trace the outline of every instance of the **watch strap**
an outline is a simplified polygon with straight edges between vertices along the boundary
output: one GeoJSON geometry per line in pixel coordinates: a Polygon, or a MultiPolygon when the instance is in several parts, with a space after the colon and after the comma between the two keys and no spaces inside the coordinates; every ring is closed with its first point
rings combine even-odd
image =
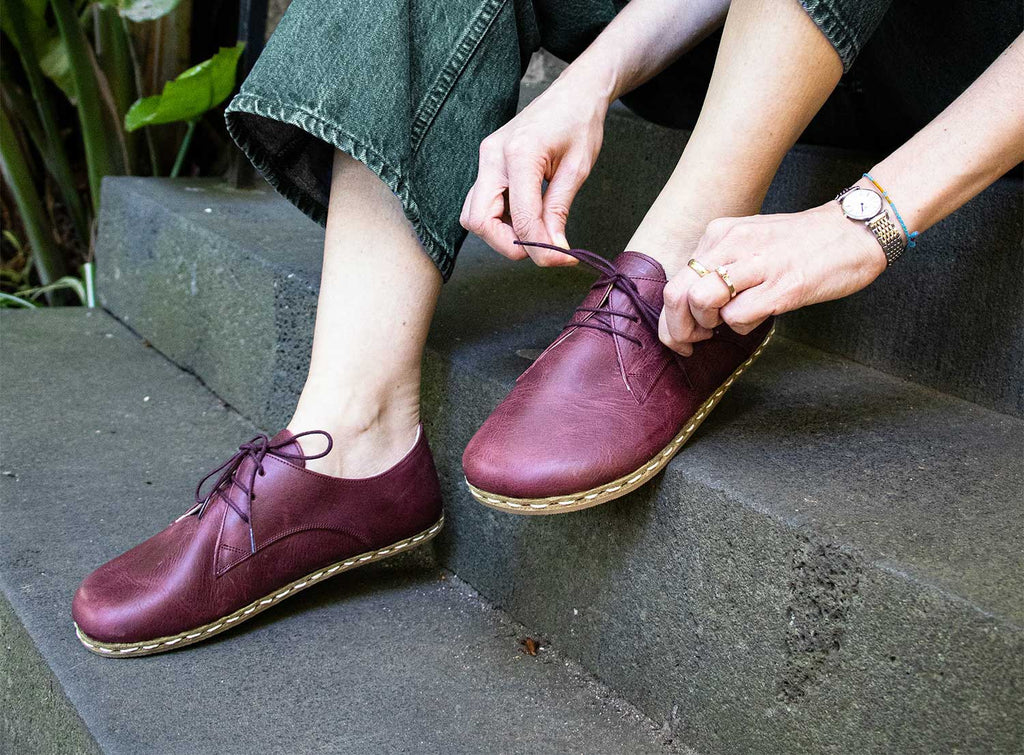
{"type": "Polygon", "coordinates": [[[886,257],[888,265],[892,264],[902,253],[906,247],[899,227],[894,223],[883,208],[883,211],[865,223],[874,235],[881,246],[886,257]]]}
{"type": "MultiPolygon", "coordinates": [[[[891,265],[902,253],[907,247],[899,228],[890,218],[884,207],[883,201],[883,209],[878,215],[864,222],[881,246],[887,260],[887,265],[891,265]]],[[[843,190],[834,199],[841,204],[843,198],[852,191],[860,187],[854,185],[843,190]]]]}

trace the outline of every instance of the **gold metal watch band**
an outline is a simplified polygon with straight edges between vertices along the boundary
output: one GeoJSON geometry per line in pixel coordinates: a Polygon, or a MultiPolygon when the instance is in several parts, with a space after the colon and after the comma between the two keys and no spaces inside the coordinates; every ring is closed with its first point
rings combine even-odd
{"type": "Polygon", "coordinates": [[[881,213],[869,220],[866,224],[878,241],[882,248],[889,266],[900,256],[906,247],[904,240],[899,228],[889,217],[884,208],[881,213]]]}

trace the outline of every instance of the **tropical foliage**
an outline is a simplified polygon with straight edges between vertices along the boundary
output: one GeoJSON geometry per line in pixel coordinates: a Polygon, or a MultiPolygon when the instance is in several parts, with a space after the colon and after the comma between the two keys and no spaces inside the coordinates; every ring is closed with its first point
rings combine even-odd
{"type": "Polygon", "coordinates": [[[166,83],[161,93],[144,98],[143,77],[133,38],[133,26],[171,14],[180,0],[0,0],[0,28],[5,40],[0,52],[0,161],[6,198],[11,198],[17,218],[5,216],[4,250],[7,254],[0,272],[0,306],[33,306],[41,301],[91,304],[91,255],[94,221],[99,209],[101,179],[107,175],[159,175],[160,159],[150,131],[136,132],[146,126],[176,122],[188,123],[170,173],[178,176],[199,117],[225,100],[233,89],[241,47],[223,48],[215,56],[166,83]]]}

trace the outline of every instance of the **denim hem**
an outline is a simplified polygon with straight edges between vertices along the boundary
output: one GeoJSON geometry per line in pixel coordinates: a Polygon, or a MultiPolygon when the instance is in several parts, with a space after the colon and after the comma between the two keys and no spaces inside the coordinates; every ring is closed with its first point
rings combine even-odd
{"type": "Polygon", "coordinates": [[[486,36],[490,27],[507,4],[509,0],[487,0],[467,27],[456,45],[455,49],[444,65],[414,114],[410,134],[411,152],[415,155],[426,134],[463,71],[473,57],[477,49],[486,36]]]}
{"type": "Polygon", "coordinates": [[[279,102],[256,94],[242,92],[233,98],[224,115],[229,134],[246,156],[271,186],[306,215],[322,226],[326,225],[327,207],[292,182],[276,163],[274,154],[250,134],[243,121],[232,118],[233,112],[258,116],[297,127],[312,136],[344,152],[365,165],[379,177],[401,201],[406,215],[417,234],[427,254],[437,267],[446,282],[450,277],[454,266],[455,252],[426,225],[407,181],[395,167],[366,143],[338,126],[298,105],[279,102]]]}
{"type": "Polygon", "coordinates": [[[841,15],[836,9],[831,0],[801,0],[801,5],[838,54],[842,63],[844,73],[848,72],[860,52],[857,36],[850,28],[841,15]]]}

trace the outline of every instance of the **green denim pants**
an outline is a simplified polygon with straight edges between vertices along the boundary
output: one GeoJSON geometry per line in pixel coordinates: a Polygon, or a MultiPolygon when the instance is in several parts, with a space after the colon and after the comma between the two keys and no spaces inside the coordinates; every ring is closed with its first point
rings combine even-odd
{"type": "MultiPolygon", "coordinates": [[[[475,178],[479,143],[514,115],[518,100],[519,82],[532,53],[542,47],[568,61],[585,49],[626,3],[617,0],[294,0],[226,114],[228,131],[267,181],[311,218],[325,225],[334,149],[340,149],[367,165],[399,198],[428,255],[447,280],[465,234],[458,221],[462,203],[475,178]]],[[[805,9],[849,68],[888,10],[889,0],[802,0],[805,9]]],[[[686,57],[624,100],[642,116],[671,124],[674,93],[687,64],[686,57]]]]}

